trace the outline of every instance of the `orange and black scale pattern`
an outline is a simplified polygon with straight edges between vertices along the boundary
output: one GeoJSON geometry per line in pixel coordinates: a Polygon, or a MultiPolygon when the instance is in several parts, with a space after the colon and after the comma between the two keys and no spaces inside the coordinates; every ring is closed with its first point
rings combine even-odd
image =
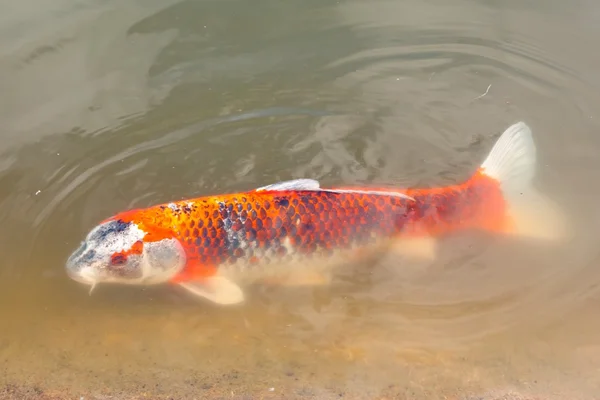
{"type": "Polygon", "coordinates": [[[145,229],[150,232],[154,229],[169,230],[184,246],[189,264],[213,267],[229,264],[248,265],[284,261],[289,257],[327,256],[340,249],[366,245],[380,237],[441,234],[461,229],[499,223],[496,216],[501,214],[503,205],[499,190],[490,182],[483,181],[477,184],[464,185],[441,189],[429,189],[407,192],[414,200],[389,195],[316,191],[285,191],[255,192],[202,198],[156,206],[145,211],[145,229]]]}

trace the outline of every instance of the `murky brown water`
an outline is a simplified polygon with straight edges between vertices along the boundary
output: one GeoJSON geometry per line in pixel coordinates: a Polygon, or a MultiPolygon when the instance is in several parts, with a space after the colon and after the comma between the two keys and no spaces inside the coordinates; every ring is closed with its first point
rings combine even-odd
{"type": "Polygon", "coordinates": [[[600,324],[596,314],[600,301],[600,185],[600,88],[599,67],[600,7],[595,1],[292,1],[118,1],[32,2],[3,2],[0,20],[0,250],[0,383],[73,394],[117,393],[198,397],[252,395],[258,397],[370,398],[383,395],[419,399],[439,399],[511,388],[547,398],[600,399],[600,324]],[[465,179],[482,160],[501,131],[519,119],[531,125],[539,151],[540,166],[536,184],[563,206],[577,231],[574,241],[557,245],[472,233],[444,239],[438,259],[430,265],[399,265],[390,258],[346,272],[331,288],[256,289],[245,306],[225,309],[194,299],[173,287],[140,288],[99,286],[94,293],[65,277],[64,261],[89,229],[101,219],[126,208],[206,194],[244,190],[285,179],[309,177],[328,185],[352,184],[443,185],[465,179]]]}

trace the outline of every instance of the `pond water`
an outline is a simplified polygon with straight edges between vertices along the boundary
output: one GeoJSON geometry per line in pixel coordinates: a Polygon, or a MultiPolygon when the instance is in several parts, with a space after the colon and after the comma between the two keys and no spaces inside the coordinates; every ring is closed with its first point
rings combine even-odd
{"type": "Polygon", "coordinates": [[[16,393],[63,398],[170,396],[177,398],[379,398],[442,399],[493,398],[511,392],[546,399],[595,399],[600,391],[600,323],[596,313],[600,304],[600,134],[600,53],[600,5],[593,1],[392,0],[246,1],[106,0],[3,2],[0,20],[0,245],[0,391],[10,397],[16,393]],[[504,128],[521,119],[531,125],[540,160],[535,184],[565,210],[576,235],[558,245],[470,231],[441,240],[438,258],[427,264],[401,263],[392,256],[344,271],[330,287],[279,288],[257,287],[249,291],[247,303],[239,307],[218,307],[169,285],[146,288],[100,285],[93,291],[67,278],[64,261],[97,222],[125,209],[204,195],[242,191],[286,179],[313,178],[325,185],[443,186],[464,180],[478,167],[504,128]]]}

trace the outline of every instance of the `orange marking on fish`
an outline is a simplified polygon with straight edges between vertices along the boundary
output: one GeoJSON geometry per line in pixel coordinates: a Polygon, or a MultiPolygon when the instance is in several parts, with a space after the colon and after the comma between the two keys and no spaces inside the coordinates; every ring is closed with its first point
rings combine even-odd
{"type": "Polygon", "coordinates": [[[111,261],[112,265],[118,266],[119,265],[125,263],[129,255],[135,254],[139,255],[142,254],[143,248],[143,241],[138,241],[129,249],[124,251],[113,253],[111,257],[111,261]]]}
{"type": "Polygon", "coordinates": [[[367,245],[379,238],[394,237],[436,236],[468,228],[482,228],[499,231],[505,228],[505,205],[497,181],[478,172],[464,184],[441,188],[406,190],[405,193],[414,199],[393,196],[393,190],[352,188],[365,193],[338,193],[326,191],[295,190],[283,191],[254,191],[186,200],[123,213],[116,217],[126,221],[132,221],[149,234],[143,240],[150,241],[171,237],[177,238],[184,247],[188,261],[185,269],[172,282],[179,282],[209,276],[215,273],[220,265],[234,264],[241,260],[251,265],[260,261],[281,262],[295,254],[299,256],[318,255],[328,257],[334,250],[367,245]],[[389,191],[391,195],[369,194],[368,190],[389,191]]]}

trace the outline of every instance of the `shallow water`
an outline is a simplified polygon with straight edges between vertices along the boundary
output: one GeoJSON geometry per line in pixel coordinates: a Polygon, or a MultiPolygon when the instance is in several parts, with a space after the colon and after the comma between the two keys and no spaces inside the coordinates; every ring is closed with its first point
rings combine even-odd
{"type": "Polygon", "coordinates": [[[600,305],[599,200],[600,57],[596,50],[600,35],[600,6],[592,1],[299,1],[118,1],[31,2],[3,2],[0,17],[0,153],[0,248],[4,257],[0,267],[0,383],[73,394],[108,393],[189,396],[241,395],[322,398],[392,396],[429,400],[512,388],[548,398],[591,399],[600,391],[600,329],[596,309],[600,305]],[[436,262],[412,265],[389,256],[344,272],[330,288],[254,288],[242,307],[220,308],[172,287],[135,288],[99,285],[90,297],[88,289],[66,278],[63,262],[97,221],[124,209],[202,195],[245,190],[282,180],[304,177],[319,179],[323,185],[446,185],[465,179],[479,165],[501,132],[519,119],[532,127],[540,159],[536,185],[563,207],[575,229],[575,239],[558,245],[472,232],[443,239],[436,262]]]}

